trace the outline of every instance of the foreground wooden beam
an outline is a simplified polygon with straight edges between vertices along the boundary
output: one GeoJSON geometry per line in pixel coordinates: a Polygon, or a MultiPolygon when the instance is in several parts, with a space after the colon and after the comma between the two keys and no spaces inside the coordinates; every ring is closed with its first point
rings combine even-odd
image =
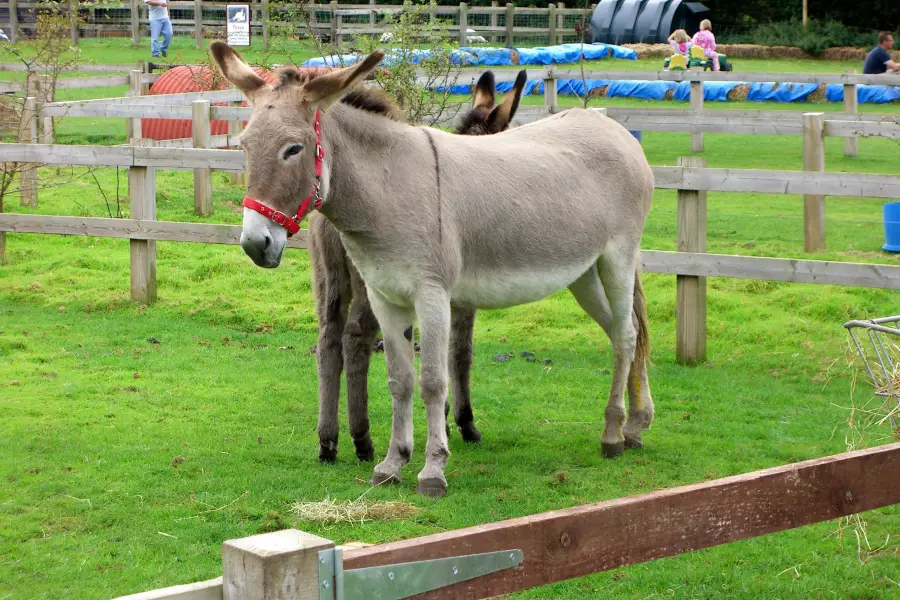
{"type": "Polygon", "coordinates": [[[546,513],[414,539],[344,552],[344,570],[516,548],[523,550],[526,560],[518,567],[417,596],[430,599],[478,599],[511,592],[806,525],[900,503],[900,442],[875,448],[822,458],[704,483],[546,513]]]}

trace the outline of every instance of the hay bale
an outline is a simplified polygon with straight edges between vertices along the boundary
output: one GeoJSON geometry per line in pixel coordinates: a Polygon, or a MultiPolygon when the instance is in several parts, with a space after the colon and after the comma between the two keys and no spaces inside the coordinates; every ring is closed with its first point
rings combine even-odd
{"type": "Polygon", "coordinates": [[[820,84],[814,92],[813,92],[807,97],[806,101],[810,103],[823,103],[827,102],[826,95],[826,90],[827,86],[824,84],[820,84]]]}
{"type": "Polygon", "coordinates": [[[607,96],[608,86],[601,86],[590,91],[588,95],[589,98],[601,98],[607,96]]]}
{"type": "Polygon", "coordinates": [[[512,48],[510,48],[510,61],[512,65],[519,65],[520,63],[520,56],[516,49],[512,48]]]}
{"type": "Polygon", "coordinates": [[[721,44],[716,47],[719,53],[726,54],[730,59],[737,58],[790,58],[799,59],[810,58],[810,55],[799,48],[786,46],[766,46],[750,44],[721,44]]]}
{"type": "Polygon", "coordinates": [[[655,44],[637,43],[635,44],[623,44],[624,47],[631,49],[635,51],[639,59],[652,58],[665,58],[673,54],[673,49],[671,45],[667,44],[655,44]]]}
{"type": "Polygon", "coordinates": [[[727,95],[727,101],[744,101],[748,98],[750,89],[750,84],[742,84],[734,87],[727,95]]]}
{"type": "Polygon", "coordinates": [[[819,58],[826,60],[849,61],[864,61],[868,53],[868,50],[860,48],[850,47],[835,47],[831,48],[825,48],[819,58]]]}
{"type": "Polygon", "coordinates": [[[669,101],[673,100],[675,92],[675,88],[666,91],[664,95],[664,99],[668,101],[669,101]]]}

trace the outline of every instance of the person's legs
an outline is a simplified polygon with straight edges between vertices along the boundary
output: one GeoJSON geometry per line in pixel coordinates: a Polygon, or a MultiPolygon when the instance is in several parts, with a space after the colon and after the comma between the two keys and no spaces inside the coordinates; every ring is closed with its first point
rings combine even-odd
{"type": "Polygon", "coordinates": [[[713,52],[711,57],[713,64],[713,70],[715,71],[719,71],[720,67],[718,55],[716,52],[713,52]]]}
{"type": "Polygon", "coordinates": [[[167,51],[173,36],[173,30],[171,22],[168,18],[163,21],[162,33],[163,37],[163,42],[161,48],[161,53],[163,57],[167,57],[167,51]]]}
{"type": "Polygon", "coordinates": [[[155,19],[149,21],[150,26],[151,48],[151,55],[154,57],[160,57],[160,51],[158,39],[161,33],[164,24],[163,20],[155,19]]]}

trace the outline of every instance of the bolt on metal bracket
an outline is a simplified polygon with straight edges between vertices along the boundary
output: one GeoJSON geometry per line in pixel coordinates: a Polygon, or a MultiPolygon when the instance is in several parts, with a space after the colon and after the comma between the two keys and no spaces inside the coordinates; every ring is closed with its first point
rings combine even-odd
{"type": "Polygon", "coordinates": [[[398,600],[517,566],[524,560],[523,552],[517,549],[365,568],[343,571],[343,548],[338,547],[319,552],[319,600],[398,600]]]}

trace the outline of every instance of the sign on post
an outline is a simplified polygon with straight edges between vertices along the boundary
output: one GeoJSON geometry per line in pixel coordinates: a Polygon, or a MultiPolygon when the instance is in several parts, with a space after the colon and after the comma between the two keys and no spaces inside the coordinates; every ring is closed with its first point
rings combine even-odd
{"type": "Polygon", "coordinates": [[[250,28],[250,6],[247,4],[227,4],[227,44],[230,46],[250,46],[250,39],[251,35],[250,28]]]}

